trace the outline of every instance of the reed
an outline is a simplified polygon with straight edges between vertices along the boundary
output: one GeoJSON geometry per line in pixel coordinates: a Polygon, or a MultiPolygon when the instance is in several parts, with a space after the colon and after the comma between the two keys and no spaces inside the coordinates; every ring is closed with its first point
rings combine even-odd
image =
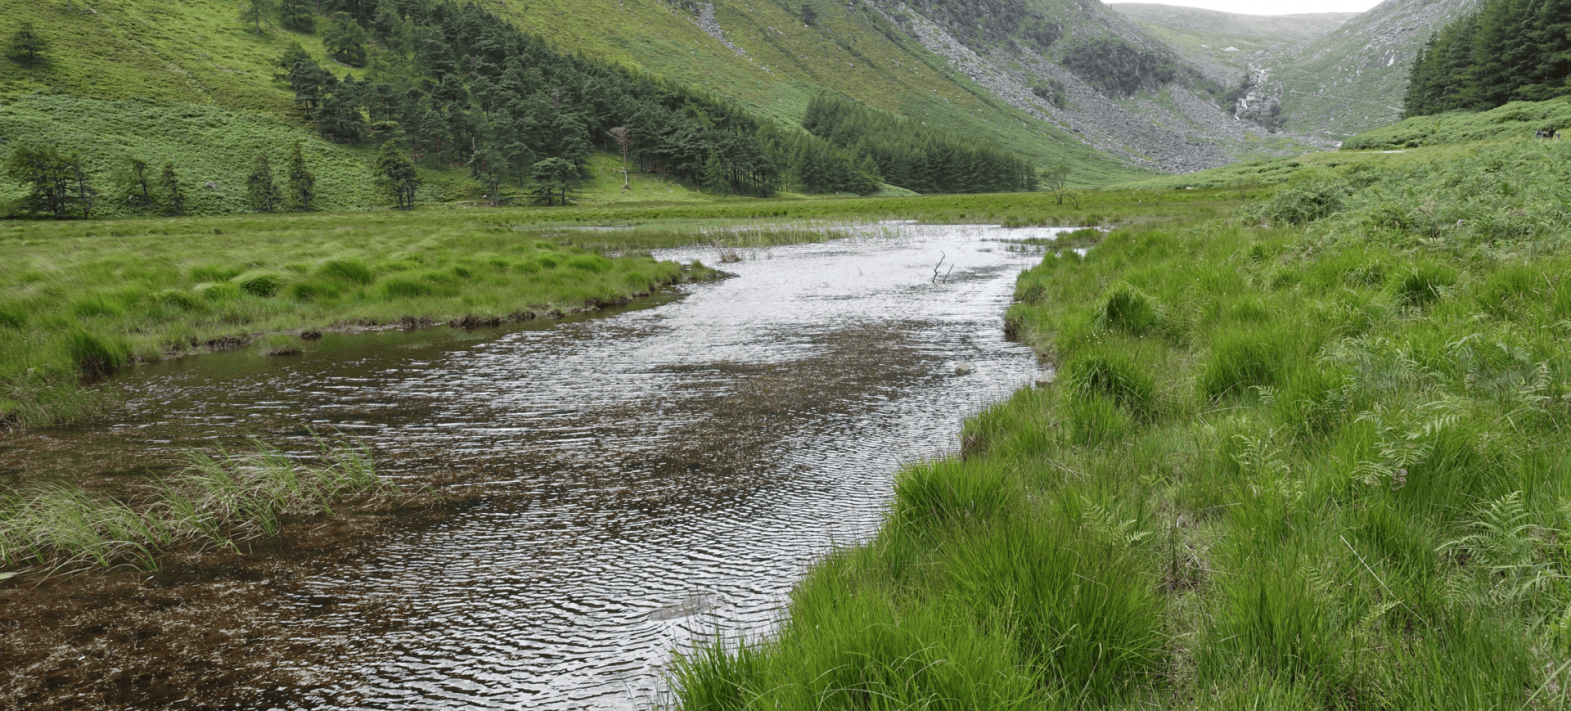
{"type": "Polygon", "coordinates": [[[377,506],[401,501],[405,496],[396,485],[381,480],[363,443],[322,443],[313,464],[257,443],[254,451],[239,454],[190,452],[183,471],[119,498],[91,492],[66,482],[40,482],[0,494],[0,565],[58,570],[78,567],[132,565],[149,570],[158,568],[158,552],[181,546],[235,548],[243,541],[277,534],[290,518],[336,516],[340,507],[352,498],[357,506],[377,506]]]}

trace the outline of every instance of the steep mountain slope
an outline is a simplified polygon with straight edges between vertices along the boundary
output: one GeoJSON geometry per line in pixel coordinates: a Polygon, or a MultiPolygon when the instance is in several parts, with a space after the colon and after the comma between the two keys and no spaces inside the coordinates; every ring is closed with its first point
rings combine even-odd
{"type": "Polygon", "coordinates": [[[1222,97],[1240,74],[1224,68],[1184,62],[1169,46],[1096,0],[985,0],[961,4],[922,0],[912,4],[882,0],[863,1],[977,82],[1014,105],[1070,128],[1097,146],[1135,162],[1170,172],[1186,172],[1246,157],[1300,152],[1311,145],[1300,137],[1268,135],[1263,126],[1236,118],[1222,97]],[[969,14],[953,12],[955,6],[970,8],[969,14]],[[1050,26],[1053,32],[1032,32],[1050,26]]]}
{"type": "Polygon", "coordinates": [[[1161,4],[1122,3],[1108,4],[1111,9],[1126,17],[1154,36],[1167,42],[1187,58],[1197,63],[1214,63],[1242,73],[1247,70],[1247,58],[1258,52],[1291,44],[1316,40],[1340,28],[1360,13],[1319,13],[1271,16],[1238,14],[1161,4]]]}
{"type": "MultiPolygon", "coordinates": [[[[827,91],[960,135],[983,139],[1041,166],[1067,162],[1075,185],[1094,185],[1137,178],[1145,170],[1189,172],[1244,157],[1301,151],[1307,144],[1235,118],[1221,97],[1236,77],[1228,68],[1187,62],[1163,42],[1095,0],[912,0],[725,0],[713,4],[681,0],[493,0],[484,7],[558,48],[721,95],[784,127],[799,125],[811,97],[827,91]]],[[[10,35],[21,21],[31,22],[52,46],[50,63],[41,69],[0,73],[0,102],[39,90],[107,101],[146,97],[266,114],[287,124],[301,119],[277,60],[294,41],[335,74],[369,75],[327,59],[319,34],[299,34],[265,22],[261,32],[241,21],[243,0],[105,0],[93,5],[0,0],[0,34],[10,35]]]]}
{"type": "Polygon", "coordinates": [[[1259,88],[1250,97],[1256,101],[1279,100],[1289,129],[1339,139],[1398,120],[1412,63],[1433,32],[1477,7],[1479,0],[1387,0],[1327,36],[1304,44],[1269,50],[1251,59],[1252,74],[1259,88]]]}

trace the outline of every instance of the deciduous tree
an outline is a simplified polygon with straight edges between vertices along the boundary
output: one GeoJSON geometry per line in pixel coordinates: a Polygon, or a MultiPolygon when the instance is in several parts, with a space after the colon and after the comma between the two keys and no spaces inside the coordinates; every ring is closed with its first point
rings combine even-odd
{"type": "Polygon", "coordinates": [[[6,175],[14,181],[28,185],[30,192],[24,203],[26,211],[36,214],[47,214],[58,219],[66,219],[70,214],[73,203],[72,186],[79,163],[75,155],[62,154],[54,145],[42,144],[24,144],[13,149],[6,163],[6,175]]]}
{"type": "Polygon", "coordinates": [[[185,208],[186,198],[175,170],[172,163],[166,163],[162,170],[160,181],[163,191],[167,211],[176,216],[183,216],[185,208]]]}

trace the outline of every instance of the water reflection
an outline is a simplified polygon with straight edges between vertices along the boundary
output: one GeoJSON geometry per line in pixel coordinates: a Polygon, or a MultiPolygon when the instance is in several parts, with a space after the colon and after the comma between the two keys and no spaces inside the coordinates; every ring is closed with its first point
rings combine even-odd
{"type": "MultiPolygon", "coordinates": [[[[93,466],[106,471],[137,471],[169,448],[260,433],[277,442],[305,438],[308,428],[352,430],[365,436],[387,476],[485,483],[485,493],[434,525],[394,532],[363,566],[308,582],[301,601],[329,592],[407,602],[407,626],[378,640],[376,659],[343,659],[341,675],[369,708],[637,708],[654,699],[672,650],[713,632],[762,634],[777,618],[786,595],[815,554],[873,533],[901,462],[954,450],[962,417],[1032,380],[1038,370],[1030,350],[1003,340],[1002,321],[1018,273],[1041,255],[1010,251],[989,240],[1044,236],[1049,230],[903,226],[897,239],[860,239],[743,252],[744,261],[723,266],[737,278],[687,288],[683,299],[606,318],[468,333],[456,331],[329,337],[305,357],[282,361],[223,355],[141,369],[127,382],[136,397],[119,426],[30,438],[14,446],[38,466],[93,466]],[[941,284],[932,277],[940,253],[953,270],[941,284]],[[972,363],[975,373],[955,376],[958,361],[972,363]]],[[[352,613],[327,608],[320,615],[351,640],[364,632],[352,613]]],[[[716,262],[713,250],[674,250],[658,257],[716,262]]]]}

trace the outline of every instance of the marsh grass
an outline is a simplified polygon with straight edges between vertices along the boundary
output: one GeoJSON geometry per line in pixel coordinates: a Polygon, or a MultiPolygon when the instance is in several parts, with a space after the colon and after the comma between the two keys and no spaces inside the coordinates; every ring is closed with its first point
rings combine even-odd
{"type": "Polygon", "coordinates": [[[1020,278],[1006,323],[1060,369],[1053,385],[1024,389],[965,423],[960,457],[910,465],[897,475],[894,501],[876,539],[826,555],[794,592],[789,618],[769,640],[696,651],[676,667],[674,706],[690,709],[960,708],[1566,709],[1571,622],[1571,375],[1570,252],[1563,235],[1563,200],[1520,182],[1563,169],[1565,146],[1507,145],[1433,165],[1317,178],[1338,205],[1319,213],[1285,201],[1257,203],[1232,221],[1114,229],[1086,254],[1050,253],[1020,278]],[[1392,214],[1424,216],[1427,209],[1452,225],[1435,234],[1430,219],[1392,220],[1392,214]],[[1498,172],[1481,182],[1476,171],[1492,160],[1498,172]],[[912,646],[877,642],[898,631],[912,646]],[[1296,217],[1278,220],[1260,218],[1280,207],[1296,217]]]}
{"type": "Polygon", "coordinates": [[[128,564],[145,569],[157,569],[159,552],[181,546],[234,549],[243,541],[277,534],[287,520],[298,517],[332,517],[351,497],[360,508],[398,502],[404,495],[395,485],[380,480],[364,444],[322,444],[312,464],[258,444],[254,452],[235,454],[221,451],[214,455],[190,452],[185,470],[164,480],[142,486],[123,499],[90,492],[68,482],[40,482],[0,494],[0,563],[7,567],[29,566],[54,571],[92,566],[109,567],[128,564]]]}

